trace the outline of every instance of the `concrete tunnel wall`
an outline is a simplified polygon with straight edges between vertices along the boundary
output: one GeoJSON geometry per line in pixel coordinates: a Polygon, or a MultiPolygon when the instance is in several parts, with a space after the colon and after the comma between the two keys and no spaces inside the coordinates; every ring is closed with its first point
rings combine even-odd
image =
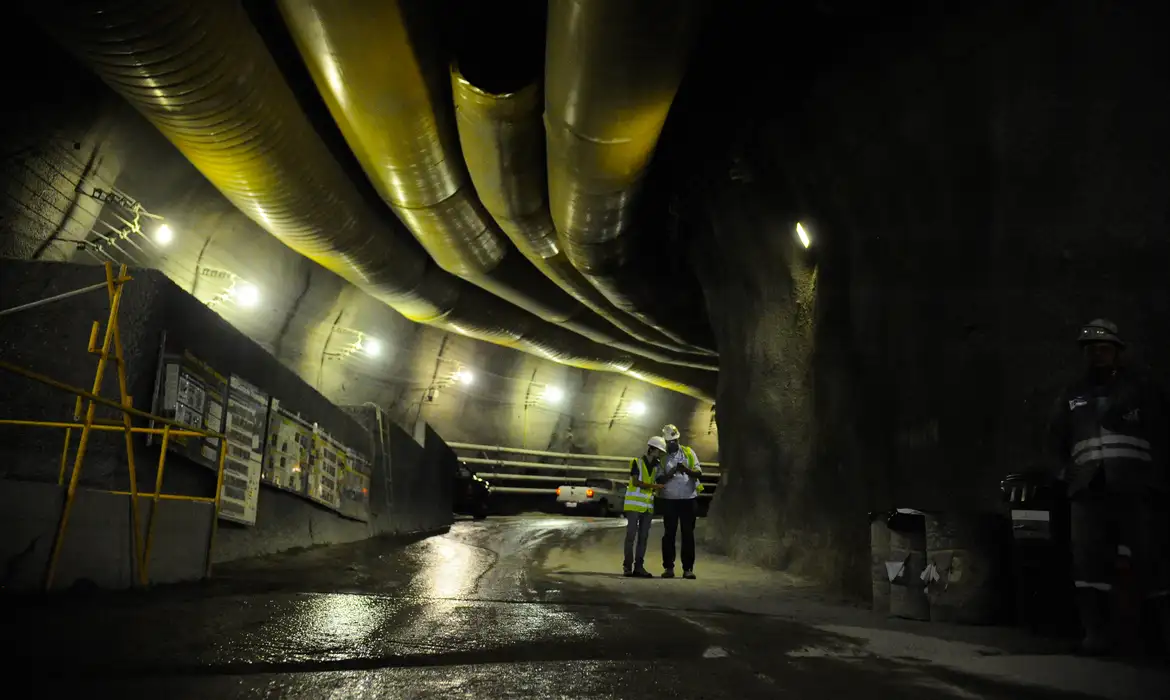
{"type": "MultiPolygon", "coordinates": [[[[0,43],[0,52],[14,62],[21,60],[18,47],[34,42],[46,47],[35,73],[13,75],[10,91],[23,96],[5,115],[12,125],[0,134],[0,257],[94,262],[71,241],[82,238],[98,218],[113,222],[113,209],[75,191],[115,187],[142,202],[148,211],[164,216],[177,233],[174,243],[161,252],[141,241],[146,253],[122,246],[206,304],[230,287],[229,273],[259,286],[262,294],[260,307],[246,311],[229,302],[216,305],[216,312],[338,406],[376,403],[408,431],[419,420],[431,425],[448,440],[592,453],[635,454],[666,421],[680,425],[703,460],[718,461],[717,429],[711,405],[621,376],[584,372],[504,348],[416,325],[322,268],[291,251],[232,207],[158,132],[25,19],[17,15],[0,30],[13,40],[0,43]],[[384,351],[377,359],[350,352],[359,332],[381,339],[384,351]],[[556,407],[539,400],[545,385],[562,386],[567,398],[556,407]],[[475,384],[464,387],[453,378],[461,366],[475,372],[475,384]],[[632,416],[626,408],[635,399],[648,405],[644,416],[632,416]]],[[[387,216],[392,216],[364,179],[355,182],[387,216]]]]}
{"type": "MultiPolygon", "coordinates": [[[[264,350],[156,271],[134,270],[123,297],[119,326],[127,359],[129,391],[137,408],[150,410],[163,331],[170,349],[185,349],[225,374],[235,372],[279,398],[283,406],[320,424],[328,432],[372,458],[370,522],[354,521],[290,493],[262,486],[255,526],[220,521],[212,560],[223,561],[276,552],[295,547],[348,542],[385,534],[436,530],[451,523],[451,480],[456,458],[435,432],[427,427],[423,445],[389,421],[384,422],[380,439],[372,407],[337,408],[264,350]]],[[[4,588],[33,588],[40,585],[61,507],[63,490],[56,485],[63,432],[56,430],[0,426],[0,516],[4,523],[0,544],[4,588]]],[[[106,318],[109,306],[102,291],[5,318],[0,325],[0,358],[75,386],[90,388],[97,359],[85,354],[90,321],[106,318]]],[[[105,587],[125,587],[131,583],[131,529],[126,497],[82,491],[79,497],[63,551],[57,586],[85,578],[105,587]]],[[[155,583],[201,577],[211,521],[211,505],[166,501],[160,505],[151,573],[155,583]]],[[[0,260],[0,297],[18,304],[74,289],[103,280],[101,269],[92,266],[0,260]]],[[[36,420],[66,420],[73,410],[69,394],[0,372],[5,417],[36,420]]],[[[83,487],[126,490],[129,482],[122,436],[106,433],[93,436],[80,480],[83,487]]],[[[172,454],[168,458],[162,491],[195,496],[214,495],[215,473],[172,454]]],[[[139,490],[153,491],[158,451],[136,438],[135,451],[139,490]]],[[[117,398],[117,385],[112,367],[104,380],[103,396],[117,398]]],[[[104,409],[98,415],[112,420],[118,414],[104,409]]],[[[151,506],[141,501],[142,523],[151,506]]]]}
{"type": "MultiPolygon", "coordinates": [[[[712,540],[739,557],[786,567],[864,596],[868,584],[866,511],[897,506],[964,511],[996,509],[1000,477],[1038,464],[1044,423],[1059,389],[1081,371],[1075,340],[1079,325],[1100,315],[1117,320],[1131,345],[1131,364],[1151,367],[1164,386],[1170,369],[1170,286],[1165,281],[1170,252],[1170,146],[1170,51],[1156,28],[1156,4],[1076,3],[982,5],[944,17],[930,12],[849,26],[836,17],[802,29],[831,65],[821,72],[784,70],[810,60],[804,49],[764,43],[713,60],[722,103],[711,105],[711,84],[696,84],[675,110],[695,109],[685,127],[729,136],[708,151],[703,184],[709,197],[689,215],[721,356],[719,395],[721,459],[734,465],[710,514],[712,540]],[[792,234],[797,220],[809,225],[815,244],[805,252],[792,234]],[[743,85],[726,81],[742,65],[753,66],[743,85]],[[783,76],[764,87],[758,76],[783,76]]],[[[800,25],[790,17],[756,17],[744,24],[765,27],[800,25]]],[[[737,45],[756,45],[750,31],[737,45]]]]}

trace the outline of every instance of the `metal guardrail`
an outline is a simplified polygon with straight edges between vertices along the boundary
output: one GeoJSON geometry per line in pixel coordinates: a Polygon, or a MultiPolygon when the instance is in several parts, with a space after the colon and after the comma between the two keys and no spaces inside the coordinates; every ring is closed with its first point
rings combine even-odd
{"type": "Polygon", "coordinates": [[[0,359],[0,369],[75,396],[73,421],[47,421],[0,418],[0,424],[15,427],[65,429],[65,438],[59,462],[58,485],[67,489],[45,574],[45,590],[51,590],[68,528],[91,435],[97,432],[121,432],[124,436],[130,491],[84,489],[121,496],[129,496],[131,500],[132,544],[139,583],[144,586],[149,583],[149,570],[158,505],[161,500],[178,500],[213,504],[212,524],[206,551],[206,577],[211,575],[213,549],[217,528],[226,454],[226,439],[218,432],[194,428],[132,407],[132,398],[128,392],[126,365],[118,322],[119,311],[125,284],[132,280],[124,264],[116,277],[111,264],[105,263],[106,281],[0,311],[0,316],[14,314],[103,289],[108,293],[109,313],[100,345],[98,339],[101,328],[101,321],[93,321],[87,351],[98,358],[92,390],[86,391],[0,359]],[[169,439],[182,436],[214,437],[219,439],[216,492],[214,498],[161,493],[169,439]],[[138,492],[134,445],[131,437],[135,434],[154,434],[162,436],[154,492],[138,492]],[[120,398],[116,401],[99,396],[107,368],[112,364],[115,370],[120,398]],[[145,541],[140,527],[138,501],[147,497],[152,503],[145,529],[145,541]],[[95,416],[98,405],[118,410],[123,415],[119,421],[102,420],[95,416]],[[71,471],[66,479],[73,430],[80,431],[71,471]],[[152,421],[161,428],[136,427],[131,420],[136,417],[152,421]]]}
{"type": "MultiPolygon", "coordinates": [[[[467,464],[534,469],[556,471],[582,471],[599,473],[624,475],[628,473],[628,466],[617,467],[612,465],[608,467],[564,464],[555,464],[515,460],[504,460],[485,458],[459,457],[460,461],[467,464]]],[[[704,471],[701,478],[706,481],[719,479],[722,473],[704,471]]],[[[627,466],[630,458],[625,458],[627,466]]]]}
{"type": "MultiPolygon", "coordinates": [[[[459,450],[472,450],[484,452],[519,454],[532,456],[549,457],[600,462],[619,462],[628,463],[630,456],[601,455],[595,454],[569,453],[507,447],[498,445],[490,445],[456,442],[449,442],[448,447],[459,450]]],[[[720,464],[716,462],[702,463],[704,467],[718,468],[720,464]]]]}

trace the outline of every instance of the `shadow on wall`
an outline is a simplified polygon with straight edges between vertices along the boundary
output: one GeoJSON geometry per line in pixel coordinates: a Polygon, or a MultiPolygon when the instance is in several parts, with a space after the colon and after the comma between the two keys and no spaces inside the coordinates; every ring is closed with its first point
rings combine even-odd
{"type": "MultiPolygon", "coordinates": [[[[834,64],[771,88],[790,97],[789,107],[725,128],[739,140],[731,153],[711,154],[702,200],[688,218],[699,232],[708,305],[722,352],[719,395],[722,460],[733,465],[711,517],[715,538],[731,553],[810,575],[861,595],[865,589],[866,511],[897,506],[956,511],[997,509],[999,478],[1038,459],[1045,418],[1059,389],[1080,371],[1074,339],[1081,322],[1104,315],[1118,320],[1140,358],[1170,358],[1164,262],[1170,258],[1166,121],[1170,119],[1170,64],[1148,7],[1078,3],[1030,8],[994,4],[947,18],[926,15],[896,30],[825,36],[834,64]],[[795,243],[795,222],[812,222],[812,255],[795,243]]],[[[751,56],[733,50],[724,60],[758,66],[755,76],[796,56],[751,56]]],[[[1159,359],[1153,370],[1164,383],[1170,363],[1159,359]]]]}

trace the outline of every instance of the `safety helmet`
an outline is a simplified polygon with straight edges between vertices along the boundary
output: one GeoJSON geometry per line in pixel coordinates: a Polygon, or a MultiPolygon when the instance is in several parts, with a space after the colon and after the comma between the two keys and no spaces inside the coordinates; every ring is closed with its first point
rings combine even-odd
{"type": "Polygon", "coordinates": [[[1118,327],[1115,323],[1106,319],[1095,319],[1084,325],[1080,331],[1078,342],[1084,344],[1102,342],[1112,343],[1124,349],[1125,343],[1120,339],[1118,327]]]}
{"type": "Polygon", "coordinates": [[[655,448],[663,452],[666,452],[666,443],[662,436],[655,435],[650,437],[647,443],[648,446],[655,448]]]}
{"type": "Polygon", "coordinates": [[[667,441],[680,440],[681,434],[676,426],[672,424],[666,424],[662,431],[662,436],[666,442],[667,441]]]}

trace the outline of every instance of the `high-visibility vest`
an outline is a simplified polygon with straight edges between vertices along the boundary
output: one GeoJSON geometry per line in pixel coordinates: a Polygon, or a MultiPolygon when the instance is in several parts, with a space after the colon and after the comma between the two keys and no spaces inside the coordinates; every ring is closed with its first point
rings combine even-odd
{"type": "MultiPolygon", "coordinates": [[[[692,448],[684,445],[680,445],[680,450],[684,458],[687,468],[693,471],[696,467],[697,458],[692,448]]],[[[699,477],[695,477],[695,491],[696,495],[704,491],[704,486],[699,477]]]]}
{"type": "MultiPolygon", "coordinates": [[[[639,487],[635,484],[635,479],[631,476],[627,486],[623,510],[627,512],[643,512],[648,513],[653,511],[654,496],[652,490],[639,487]]],[[[644,458],[631,460],[631,468],[640,467],[638,481],[645,483],[653,483],[652,473],[644,458]]]]}
{"type": "MultiPolygon", "coordinates": [[[[697,458],[693,450],[688,446],[680,446],[686,460],[688,469],[694,470],[697,458]]],[[[701,480],[696,476],[696,493],[704,493],[704,486],[701,480]]]]}

